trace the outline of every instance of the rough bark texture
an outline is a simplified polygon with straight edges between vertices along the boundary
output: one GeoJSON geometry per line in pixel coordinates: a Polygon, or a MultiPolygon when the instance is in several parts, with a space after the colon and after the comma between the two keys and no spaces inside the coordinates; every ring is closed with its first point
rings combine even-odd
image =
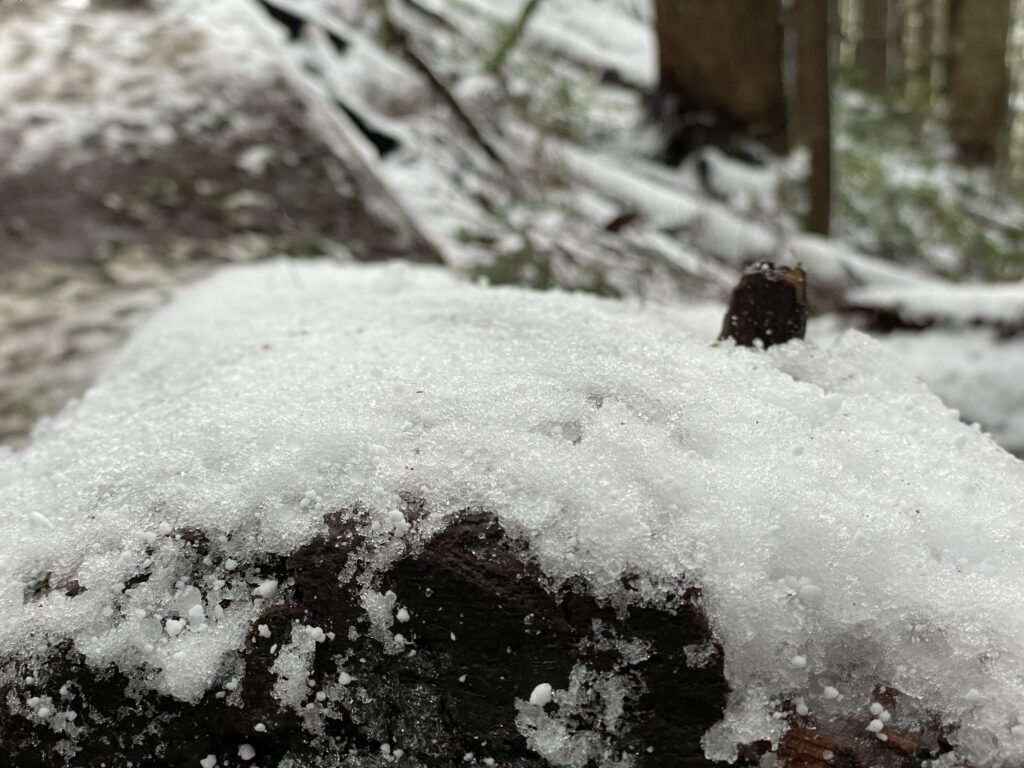
{"type": "Polygon", "coordinates": [[[881,94],[887,86],[889,35],[889,0],[861,0],[861,20],[860,37],[857,44],[855,60],[861,86],[868,91],[881,94]]]}
{"type": "MultiPolygon", "coordinates": [[[[542,768],[553,764],[600,768],[629,759],[633,768],[702,768],[713,765],[703,755],[700,738],[722,715],[728,691],[721,648],[715,643],[695,589],[679,584],[661,584],[656,604],[635,599],[643,576],[624,577],[616,608],[597,601],[582,580],[556,586],[532,563],[527,545],[508,534],[492,516],[466,511],[420,549],[400,554],[385,571],[370,571],[374,547],[364,538],[365,522],[358,513],[327,515],[327,532],[288,557],[273,556],[242,566],[281,581],[284,597],[258,615],[237,657],[237,691],[211,690],[195,705],[158,695],[114,669],[95,670],[71,647],[59,647],[44,666],[16,658],[4,659],[0,735],[5,764],[22,768],[195,768],[210,754],[219,768],[260,765],[281,768],[452,768],[493,763],[504,768],[542,768]],[[287,706],[274,696],[276,654],[299,632],[310,625],[334,634],[315,646],[308,672],[311,685],[303,702],[287,706]],[[590,760],[546,759],[524,734],[548,717],[590,740],[590,760]],[[366,586],[383,595],[393,591],[410,619],[383,632],[401,631],[408,644],[391,649],[382,642],[359,599],[366,586]],[[79,715],[62,734],[39,722],[24,703],[29,696],[48,696],[79,715]],[[574,694],[541,707],[525,704],[536,684],[547,681],[557,690],[574,689],[574,694]],[[240,744],[252,745],[256,759],[240,759],[240,744]],[[607,681],[628,693],[621,702],[607,681]],[[354,679],[337,683],[342,669],[354,679]]],[[[821,721],[798,715],[790,702],[782,705],[791,726],[775,753],[788,765],[803,768],[914,768],[950,749],[939,729],[907,736],[888,730],[886,743],[864,731],[863,722],[821,721]]],[[[185,556],[181,574],[198,587],[224,556],[202,532],[189,530],[175,535],[185,556]]],[[[53,583],[46,577],[26,591],[26,601],[37,601],[58,590],[72,599],[89,588],[76,580],[53,583]]],[[[741,749],[739,765],[755,765],[772,746],[762,741],[741,749]]],[[[421,503],[407,502],[405,518],[415,528],[426,513],[421,503]]],[[[874,697],[898,713],[899,693],[880,688],[874,697]]],[[[125,585],[129,591],[149,578],[142,572],[125,585]]]]}
{"type": "MultiPolygon", "coordinates": [[[[395,591],[412,619],[396,626],[410,643],[404,651],[389,650],[375,637],[359,598],[367,547],[352,519],[331,518],[330,532],[287,558],[267,558],[261,573],[289,584],[284,600],[259,616],[239,656],[244,666],[238,693],[219,699],[212,690],[195,706],[163,697],[130,683],[120,672],[92,670],[71,648],[62,649],[43,671],[8,658],[5,671],[19,681],[29,674],[37,678],[30,695],[18,682],[0,691],[4,699],[49,695],[80,713],[74,725],[88,729],[73,744],[16,708],[0,711],[0,739],[9,765],[27,768],[125,766],[140,768],[195,768],[208,753],[218,757],[218,767],[243,765],[237,756],[240,743],[253,745],[259,766],[276,766],[289,757],[299,765],[377,766],[383,744],[405,751],[397,766],[461,766],[467,753],[495,759],[498,765],[531,768],[549,764],[530,747],[516,723],[523,701],[541,681],[563,690],[584,667],[587,674],[578,697],[585,701],[568,725],[595,734],[609,761],[631,754],[640,768],[705,766],[700,736],[721,716],[727,692],[721,656],[691,588],[668,586],[661,604],[616,609],[597,602],[582,582],[554,588],[530,561],[527,549],[489,516],[467,513],[417,553],[409,553],[372,580],[377,592],[395,591]],[[275,648],[282,647],[302,624],[335,632],[335,639],[316,645],[307,704],[291,709],[273,697],[275,648]],[[619,728],[606,721],[603,681],[614,677],[631,690],[619,728]],[[705,664],[688,666],[686,646],[708,648],[705,664]],[[356,680],[338,688],[339,657],[356,680]],[[644,658],[625,654],[622,640],[647,650],[644,658]],[[314,695],[333,686],[335,691],[322,703],[314,695]],[[270,638],[256,632],[260,623],[269,627],[270,638]],[[313,714],[321,726],[303,725],[313,714]],[[347,565],[350,578],[338,580],[347,565]]],[[[202,533],[184,532],[181,545],[191,552],[193,584],[203,584],[204,557],[220,558],[202,533]]],[[[38,600],[53,588],[71,595],[84,586],[46,584],[25,597],[38,600]]],[[[412,503],[407,514],[414,524],[422,509],[412,503]]],[[[625,580],[622,594],[634,593],[636,581],[625,580]]],[[[545,706],[544,715],[557,716],[558,702],[545,706]]]]}
{"type": "Polygon", "coordinates": [[[999,144],[1007,123],[1009,75],[1006,61],[1007,39],[1011,15],[1009,0],[956,0],[951,7],[952,42],[948,92],[951,134],[963,160],[969,163],[993,164],[997,157],[999,144]]]}
{"type": "Polygon", "coordinates": [[[804,337],[807,317],[806,290],[806,275],[802,268],[775,267],[766,262],[747,268],[734,291],[725,317],[720,339],[732,339],[741,346],[762,345],[766,347],[804,337]]]}
{"type": "Polygon", "coordinates": [[[657,0],[656,7],[661,76],[659,107],[662,113],[676,117],[675,144],[669,152],[681,156],[702,144],[713,143],[728,146],[737,139],[755,139],[777,150],[786,149],[786,107],[782,69],[782,29],[778,4],[772,0],[657,0]]]}
{"type": "Polygon", "coordinates": [[[811,155],[811,170],[808,187],[810,204],[808,227],[813,232],[828,235],[830,227],[832,187],[830,78],[829,11],[831,3],[820,0],[796,0],[794,10],[797,39],[797,94],[796,125],[800,143],[809,148],[811,155]]]}

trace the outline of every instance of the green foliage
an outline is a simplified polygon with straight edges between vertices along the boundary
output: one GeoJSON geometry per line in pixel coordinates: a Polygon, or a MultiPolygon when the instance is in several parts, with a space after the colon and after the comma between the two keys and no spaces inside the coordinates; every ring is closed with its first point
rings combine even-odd
{"type": "Polygon", "coordinates": [[[840,113],[836,158],[838,172],[836,234],[864,250],[895,261],[920,265],[954,278],[1001,280],[1024,279],[1024,200],[1001,188],[990,170],[965,168],[953,159],[953,153],[940,126],[921,117],[917,109],[898,113],[891,107],[856,93],[845,95],[840,113]]]}

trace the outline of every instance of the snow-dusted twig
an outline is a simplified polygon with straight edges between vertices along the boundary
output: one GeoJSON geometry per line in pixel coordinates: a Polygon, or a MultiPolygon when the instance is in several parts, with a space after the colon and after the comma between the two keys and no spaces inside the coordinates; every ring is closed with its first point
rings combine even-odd
{"type": "MultiPolygon", "coordinates": [[[[410,258],[422,261],[444,262],[443,250],[435,240],[426,232],[380,172],[378,155],[374,146],[363,134],[353,119],[333,102],[330,94],[304,74],[296,55],[280,37],[273,33],[268,13],[248,0],[233,0],[241,12],[249,16],[261,29],[265,30],[268,43],[277,49],[284,77],[309,110],[311,122],[331,151],[344,162],[360,187],[384,217],[390,220],[416,248],[410,258]]],[[[288,12],[300,15],[306,22],[316,26],[319,20],[310,18],[294,4],[286,3],[288,12]]]]}
{"type": "Polygon", "coordinates": [[[518,177],[497,147],[485,134],[444,81],[417,50],[415,44],[408,32],[400,23],[391,12],[387,0],[383,0],[380,5],[382,16],[387,32],[401,48],[404,56],[427,80],[435,92],[449,108],[471,138],[500,168],[510,182],[517,186],[519,185],[518,177]]]}
{"type": "Polygon", "coordinates": [[[500,73],[508,56],[522,37],[531,18],[540,6],[541,0],[526,0],[521,11],[513,24],[506,29],[499,46],[486,66],[486,71],[492,74],[500,73]]]}

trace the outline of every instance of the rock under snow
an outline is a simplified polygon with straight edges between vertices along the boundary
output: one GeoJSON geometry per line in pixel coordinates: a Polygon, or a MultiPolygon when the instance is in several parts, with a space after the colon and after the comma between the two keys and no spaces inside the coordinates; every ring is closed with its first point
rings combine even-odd
{"type": "MultiPolygon", "coordinates": [[[[222,705],[254,720],[217,764],[274,753],[294,765],[271,731],[289,721],[324,749],[321,765],[345,764],[332,740],[343,723],[359,722],[363,741],[345,746],[437,766],[423,731],[408,717],[398,731],[373,731],[392,711],[372,703],[387,694],[387,670],[413,669],[421,646],[437,657],[473,641],[458,622],[429,618],[429,595],[412,588],[446,562],[433,547],[446,536],[483,553],[473,563],[525,563],[506,569],[563,597],[584,584],[595,635],[574,635],[579,662],[550,675],[532,668],[507,700],[485,700],[533,754],[555,765],[660,765],[658,753],[630,740],[631,714],[657,679],[631,671],[645,660],[686,653],[673,675],[699,674],[720,645],[730,692],[723,718],[702,739],[707,758],[731,761],[743,745],[780,741],[792,721],[853,723],[872,742],[925,731],[936,722],[956,752],[942,759],[992,766],[1024,760],[1024,617],[1018,607],[1024,588],[1024,468],[986,436],[964,424],[869,338],[851,331],[826,349],[796,342],[759,352],[687,335],[684,313],[570,295],[472,286],[425,267],[336,267],[307,262],[232,269],[192,289],[140,330],[89,394],[38,428],[29,447],[0,453],[0,651],[9,712],[0,727],[22,739],[45,737],[65,753],[110,737],[93,704],[114,696],[163,698],[171,719],[190,707],[222,705]],[[660,646],[655,629],[609,638],[596,629],[618,614],[697,595],[711,634],[660,646]],[[352,618],[334,627],[288,606],[344,582],[360,593],[322,614],[352,618]],[[62,688],[67,661],[98,676],[95,690],[62,688]],[[529,704],[541,683],[550,684],[556,709],[529,704]],[[493,518],[445,533],[469,511],[493,518]],[[346,561],[341,541],[360,542],[360,561],[346,561]],[[609,671],[589,665],[599,651],[617,659],[609,671]],[[372,649],[380,649],[380,667],[360,669],[372,649]],[[403,577],[381,574],[411,555],[403,577]]],[[[473,759],[494,759],[482,745],[473,759]]]]}

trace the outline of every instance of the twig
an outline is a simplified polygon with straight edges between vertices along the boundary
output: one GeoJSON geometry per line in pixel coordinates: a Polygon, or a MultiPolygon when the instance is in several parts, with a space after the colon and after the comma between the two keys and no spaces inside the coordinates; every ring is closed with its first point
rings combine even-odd
{"type": "Polygon", "coordinates": [[[452,111],[458,121],[469,134],[473,141],[498,165],[509,181],[519,187],[518,177],[494,145],[485,135],[441,78],[418,52],[408,32],[397,23],[388,6],[387,0],[383,0],[380,4],[381,12],[386,34],[399,46],[407,59],[428,81],[436,93],[452,111]]]}
{"type": "Polygon", "coordinates": [[[539,7],[541,0],[526,0],[522,10],[516,20],[506,31],[498,48],[486,67],[486,71],[491,74],[498,74],[502,69],[507,58],[525,31],[530,19],[539,7]]]}

